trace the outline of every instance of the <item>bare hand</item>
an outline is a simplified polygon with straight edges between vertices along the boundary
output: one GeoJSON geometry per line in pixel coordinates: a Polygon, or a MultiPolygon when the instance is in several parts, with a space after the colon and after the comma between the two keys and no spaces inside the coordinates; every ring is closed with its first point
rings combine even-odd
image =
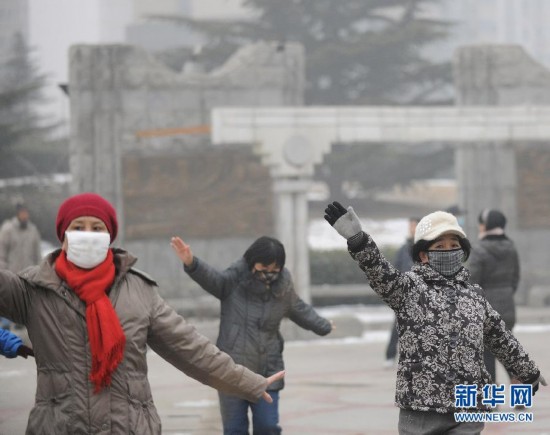
{"type": "Polygon", "coordinates": [[[180,237],[175,236],[171,238],[171,246],[177,255],[180,259],[186,266],[190,266],[193,262],[194,257],[189,245],[184,242],[180,237]]]}
{"type": "MultiPolygon", "coordinates": [[[[267,384],[268,386],[277,381],[281,379],[285,376],[285,371],[281,371],[267,378],[267,384]]],[[[273,401],[271,397],[268,393],[266,390],[261,397],[268,403],[272,403],[273,401]]]]}

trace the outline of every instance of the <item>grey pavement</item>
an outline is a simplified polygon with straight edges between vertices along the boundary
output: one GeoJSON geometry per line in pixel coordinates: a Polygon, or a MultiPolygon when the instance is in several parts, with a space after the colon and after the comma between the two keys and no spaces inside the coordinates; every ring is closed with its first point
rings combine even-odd
{"type": "MultiPolygon", "coordinates": [[[[288,323],[282,326],[287,341],[285,349],[286,375],[286,387],[281,393],[280,413],[283,433],[297,435],[373,435],[396,434],[398,410],[394,405],[395,368],[384,368],[384,352],[392,317],[391,311],[384,306],[321,307],[323,313],[334,320],[337,328],[331,336],[320,339],[308,332],[299,331],[288,323]]],[[[149,373],[154,399],[163,423],[163,433],[207,435],[221,433],[216,392],[180,373],[151,351],[148,356],[149,373]]],[[[28,412],[32,406],[36,377],[34,360],[11,359],[0,358],[0,435],[24,434],[28,412]]],[[[550,330],[550,307],[542,308],[519,307],[516,335],[544,372],[550,379],[550,350],[548,346],[550,330]]],[[[484,433],[497,435],[528,434],[550,435],[550,387],[543,387],[535,397],[533,409],[534,421],[530,423],[486,423],[484,433]]],[[[199,330],[208,336],[216,335],[216,321],[193,319],[199,330]]],[[[503,369],[499,366],[497,376],[502,383],[508,381],[503,369]]],[[[498,411],[509,411],[507,405],[498,411]]]]}

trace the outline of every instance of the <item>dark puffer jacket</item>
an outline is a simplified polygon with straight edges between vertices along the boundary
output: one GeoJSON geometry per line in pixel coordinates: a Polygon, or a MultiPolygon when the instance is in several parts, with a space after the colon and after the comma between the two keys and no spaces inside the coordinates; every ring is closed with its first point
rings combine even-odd
{"type": "Polygon", "coordinates": [[[513,376],[524,382],[537,376],[539,370],[518,341],[506,327],[498,313],[490,306],[478,285],[469,283],[469,272],[463,267],[453,279],[446,279],[427,264],[415,263],[410,272],[401,273],[385,259],[369,235],[360,247],[350,253],[367,275],[371,286],[396,313],[400,347],[396,392],[396,403],[400,408],[445,413],[457,411],[454,398],[454,386],[461,384],[478,384],[478,409],[486,409],[482,403],[482,386],[491,382],[483,361],[484,346],[489,348],[513,376]]]}
{"type": "Polygon", "coordinates": [[[483,289],[490,304],[502,317],[508,329],[512,329],[515,323],[516,315],[515,311],[514,294],[517,289],[520,277],[520,270],[518,253],[513,242],[504,235],[496,236],[486,236],[473,248],[468,265],[471,275],[471,281],[480,285],[483,289]]]}
{"type": "MultiPolygon", "coordinates": [[[[189,276],[203,288],[221,301],[221,315],[217,346],[232,357],[238,363],[263,376],[269,376],[284,369],[283,354],[284,342],[279,330],[282,319],[287,317],[301,327],[320,335],[327,335],[332,329],[329,321],[318,315],[312,307],[299,298],[294,289],[290,272],[284,267],[280,276],[270,288],[255,278],[243,257],[221,273],[196,257],[194,262],[190,267],[183,267],[189,276]]],[[[284,385],[282,380],[269,385],[269,390],[281,390],[284,385]]]]}

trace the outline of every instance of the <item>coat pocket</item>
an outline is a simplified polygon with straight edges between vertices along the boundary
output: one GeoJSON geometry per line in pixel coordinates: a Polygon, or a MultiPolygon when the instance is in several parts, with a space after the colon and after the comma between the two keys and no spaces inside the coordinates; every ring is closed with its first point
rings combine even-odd
{"type": "Polygon", "coordinates": [[[49,372],[39,372],[37,382],[36,402],[34,407],[30,412],[27,430],[26,434],[61,435],[73,433],[72,428],[72,419],[74,415],[74,395],[71,381],[69,373],[49,372]]]}
{"type": "Polygon", "coordinates": [[[228,331],[221,331],[221,334],[217,342],[218,347],[222,350],[226,352],[231,354],[231,352],[235,351],[239,352],[243,349],[235,349],[237,339],[239,335],[240,327],[237,323],[233,323],[228,331]]]}
{"type": "Polygon", "coordinates": [[[129,425],[130,435],[144,435],[161,434],[161,422],[153,402],[149,386],[147,380],[128,380],[129,425]]]}

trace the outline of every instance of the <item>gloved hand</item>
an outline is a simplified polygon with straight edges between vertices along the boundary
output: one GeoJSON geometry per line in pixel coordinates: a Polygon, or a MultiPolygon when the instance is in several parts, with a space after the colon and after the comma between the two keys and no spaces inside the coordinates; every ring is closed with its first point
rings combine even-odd
{"type": "Polygon", "coordinates": [[[336,201],[326,207],[324,217],[330,225],[334,227],[339,234],[348,240],[362,231],[361,224],[358,217],[351,206],[346,210],[340,203],[336,201]]]}
{"type": "Polygon", "coordinates": [[[21,345],[17,350],[17,355],[27,359],[28,356],[30,356],[34,357],[34,353],[32,349],[24,345],[21,345]]]}
{"type": "Polygon", "coordinates": [[[542,376],[539,371],[537,374],[525,382],[526,384],[530,384],[532,385],[532,389],[533,397],[539,388],[539,385],[542,384],[543,386],[547,386],[547,383],[543,376],[542,376]]]}

